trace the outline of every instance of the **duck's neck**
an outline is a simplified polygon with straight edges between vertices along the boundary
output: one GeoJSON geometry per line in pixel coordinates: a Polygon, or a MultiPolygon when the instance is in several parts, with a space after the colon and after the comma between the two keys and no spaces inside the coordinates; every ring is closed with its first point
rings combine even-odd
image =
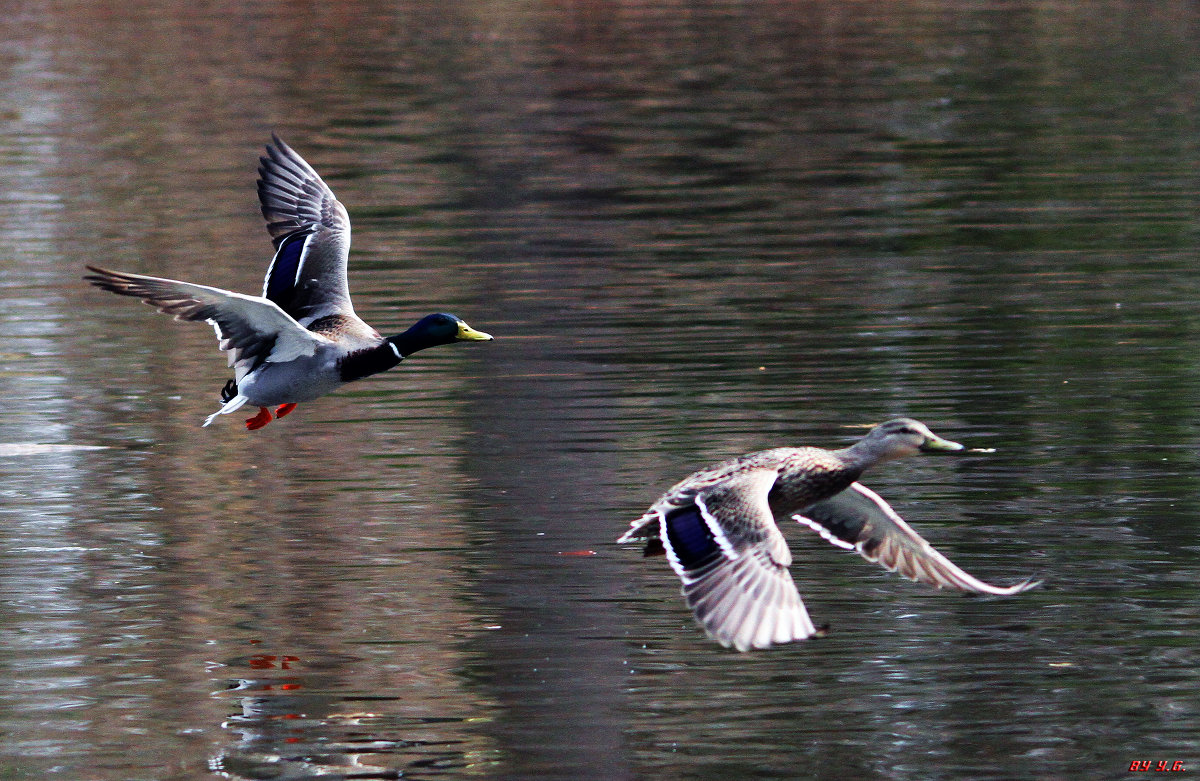
{"type": "Polygon", "coordinates": [[[448,340],[438,340],[433,338],[422,325],[422,321],[403,332],[403,333],[385,338],[385,350],[388,343],[392,345],[402,358],[407,357],[418,351],[442,344],[448,340]]]}
{"type": "Polygon", "coordinates": [[[834,456],[843,464],[847,470],[855,472],[857,476],[880,461],[877,454],[869,447],[864,447],[864,440],[860,440],[850,447],[832,451],[834,456]]]}
{"type": "Polygon", "coordinates": [[[379,345],[349,354],[339,364],[343,382],[348,382],[366,377],[393,368],[405,358],[420,350],[445,343],[431,337],[419,323],[400,334],[386,337],[379,345]]]}
{"type": "Polygon", "coordinates": [[[389,337],[377,346],[349,353],[338,364],[342,382],[350,382],[388,370],[399,364],[408,353],[394,343],[400,337],[389,337]]]}

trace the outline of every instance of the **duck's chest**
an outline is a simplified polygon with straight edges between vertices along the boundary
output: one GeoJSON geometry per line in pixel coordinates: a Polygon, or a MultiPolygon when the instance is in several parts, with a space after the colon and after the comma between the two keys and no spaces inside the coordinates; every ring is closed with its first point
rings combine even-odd
{"type": "Polygon", "coordinates": [[[847,467],[843,461],[829,451],[815,449],[798,449],[789,454],[780,475],[768,496],[768,502],[776,517],[787,517],[816,502],[840,493],[858,478],[861,472],[847,467]]]}

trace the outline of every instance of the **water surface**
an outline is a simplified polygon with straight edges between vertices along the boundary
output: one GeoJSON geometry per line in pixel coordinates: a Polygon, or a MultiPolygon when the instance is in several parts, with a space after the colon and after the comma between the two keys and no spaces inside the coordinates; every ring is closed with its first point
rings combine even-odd
{"type": "Polygon", "coordinates": [[[217,3],[80,7],[51,3],[6,14],[0,48],[0,338],[0,621],[0,776],[31,779],[296,778],[1124,778],[1133,760],[1177,760],[1200,769],[1197,428],[1197,62],[1196,10],[1186,3],[522,3],[217,3]],[[1036,574],[1046,586],[1010,600],[947,595],[906,582],[791,527],[795,578],[826,638],[751,655],[723,651],[695,629],[667,565],[611,543],[661,491],[696,467],[746,451],[783,444],[846,445],[868,424],[905,413],[947,437],[998,452],[891,464],[866,480],[935,544],[973,574],[1000,583],[1036,574]],[[230,418],[201,430],[227,374],[210,332],[84,286],[84,262],[256,291],[270,252],[253,193],[256,157],[273,129],[304,154],[334,188],[355,222],[351,280],[359,312],[383,331],[399,331],[426,311],[451,310],[498,340],[429,351],[394,372],[356,384],[252,435],[230,418]]]}

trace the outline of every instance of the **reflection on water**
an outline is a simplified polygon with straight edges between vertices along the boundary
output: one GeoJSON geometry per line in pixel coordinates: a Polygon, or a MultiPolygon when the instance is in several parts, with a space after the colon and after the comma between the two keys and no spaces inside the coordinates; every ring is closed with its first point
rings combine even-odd
{"type": "Polygon", "coordinates": [[[209,762],[212,769],[233,777],[258,778],[304,778],[314,776],[344,776],[360,778],[411,776],[425,774],[484,775],[497,761],[473,735],[469,718],[419,715],[453,710],[453,702],[442,702],[437,689],[422,689],[422,681],[413,679],[406,688],[392,692],[364,693],[354,687],[345,670],[364,659],[306,659],[296,655],[258,654],[226,662],[225,669],[251,672],[253,678],[231,679],[225,696],[241,709],[222,725],[237,737],[209,762]]]}
{"type": "Polygon", "coordinates": [[[217,3],[21,8],[0,21],[0,205],[0,399],[0,664],[0,776],[16,778],[318,777],[775,778],[1049,778],[1122,775],[1139,758],[1200,763],[1195,631],[1198,620],[1196,279],[1196,11],[1186,3],[605,4],[492,6],[420,3],[217,3]],[[691,623],[670,570],[611,543],[630,520],[682,474],[735,454],[778,444],[845,445],[867,424],[905,413],[991,455],[887,466],[868,481],[943,552],[985,581],[1031,570],[1048,585],[1013,599],[980,599],[930,592],[789,528],[796,580],[811,611],[833,624],[827,639],[752,655],[722,652],[691,623]],[[199,429],[227,375],[209,332],[93,291],[80,281],[84,262],[256,291],[270,253],[253,194],[255,157],[273,128],[320,168],[355,220],[351,280],[360,314],[382,327],[442,308],[499,337],[486,350],[437,353],[321,400],[251,437],[236,424],[199,429]]]}

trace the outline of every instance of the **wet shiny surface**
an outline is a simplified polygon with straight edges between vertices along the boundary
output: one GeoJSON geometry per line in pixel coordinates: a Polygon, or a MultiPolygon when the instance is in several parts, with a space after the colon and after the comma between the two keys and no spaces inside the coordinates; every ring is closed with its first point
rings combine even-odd
{"type": "Polygon", "coordinates": [[[1135,759],[1200,765],[1197,345],[1197,14],[1184,3],[592,4],[364,3],[130,4],[107,10],[48,4],[0,20],[0,339],[0,666],[0,776],[31,779],[288,778],[1047,778],[1124,776],[1135,759]],[[845,445],[867,424],[904,413],[951,439],[998,452],[887,464],[865,480],[955,563],[991,583],[1041,576],[1044,588],[1011,599],[950,596],[901,580],[792,527],[793,574],[825,639],[743,656],[719,649],[693,626],[667,563],[612,544],[628,522],[688,471],[738,453],[781,444],[845,445]],[[427,311],[452,310],[497,341],[431,350],[248,435],[234,419],[201,430],[227,376],[210,331],[84,286],[83,263],[257,291],[270,253],[253,191],[256,157],[274,129],[315,165],[348,208],[355,226],[351,281],[359,313],[383,331],[398,332],[427,311]]]}

